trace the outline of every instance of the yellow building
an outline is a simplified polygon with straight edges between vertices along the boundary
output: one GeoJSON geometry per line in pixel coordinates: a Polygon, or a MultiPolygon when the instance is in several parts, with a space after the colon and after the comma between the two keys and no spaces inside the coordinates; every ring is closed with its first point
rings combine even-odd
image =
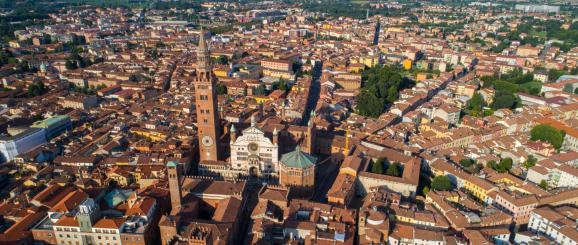
{"type": "Polygon", "coordinates": [[[357,73],[361,72],[365,69],[365,65],[364,64],[356,63],[358,64],[353,64],[348,66],[347,69],[348,72],[357,73]]]}
{"type": "Polygon", "coordinates": [[[267,101],[272,101],[272,98],[268,96],[255,96],[253,97],[258,104],[263,103],[267,101]]]}
{"type": "Polygon", "coordinates": [[[404,69],[409,70],[411,69],[413,64],[412,60],[408,59],[405,59],[402,63],[402,64],[404,68],[404,69]]]}
{"type": "Polygon", "coordinates": [[[418,73],[416,77],[416,80],[419,81],[425,81],[427,78],[427,73],[418,73]]]}
{"type": "Polygon", "coordinates": [[[229,71],[229,67],[227,66],[217,66],[213,69],[213,73],[218,77],[227,77],[228,71],[229,71]]]}
{"type": "Polygon", "coordinates": [[[365,57],[360,57],[359,63],[360,63],[368,67],[374,67],[374,66],[379,64],[379,57],[377,56],[363,56],[365,57]]]}
{"type": "Polygon", "coordinates": [[[488,202],[488,194],[493,191],[498,189],[494,185],[487,181],[474,176],[473,176],[468,180],[463,179],[464,187],[464,188],[474,196],[484,203],[488,202]]]}
{"type": "Polygon", "coordinates": [[[157,141],[164,141],[168,137],[166,133],[160,131],[147,129],[141,128],[131,128],[130,131],[131,133],[150,139],[148,140],[157,141]]]}

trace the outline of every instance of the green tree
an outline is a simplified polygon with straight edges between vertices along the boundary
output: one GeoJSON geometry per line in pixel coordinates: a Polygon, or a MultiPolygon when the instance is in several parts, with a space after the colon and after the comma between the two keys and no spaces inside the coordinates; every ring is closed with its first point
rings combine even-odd
{"type": "Polygon", "coordinates": [[[216,63],[222,65],[226,65],[230,62],[229,61],[228,57],[224,55],[220,55],[216,60],[216,63]]]}
{"type": "Polygon", "coordinates": [[[265,95],[266,93],[266,89],[264,85],[262,84],[258,85],[260,86],[254,88],[253,90],[253,94],[256,95],[265,95]]]}
{"type": "Polygon", "coordinates": [[[540,184],[539,182],[539,187],[541,187],[543,189],[547,190],[548,188],[548,182],[547,184],[546,180],[541,180],[540,184]]]}
{"type": "Polygon", "coordinates": [[[523,165],[526,170],[532,167],[537,163],[537,159],[532,155],[528,155],[528,159],[525,161],[523,165]]]}
{"type": "Polygon", "coordinates": [[[427,194],[428,192],[429,194],[430,188],[428,186],[424,186],[422,190],[423,195],[426,196],[427,194]]]}
{"type": "Polygon", "coordinates": [[[371,170],[372,173],[381,174],[385,173],[383,168],[385,163],[385,160],[380,158],[380,159],[376,160],[378,161],[373,162],[371,170]]]}
{"type": "Polygon", "coordinates": [[[45,86],[43,82],[39,81],[40,82],[35,82],[29,85],[28,88],[28,95],[31,97],[33,97],[41,95],[47,91],[44,90],[46,90],[45,86]]]}
{"type": "Polygon", "coordinates": [[[578,89],[577,87],[574,91],[574,94],[578,94],[578,89]]]}
{"type": "Polygon", "coordinates": [[[553,127],[549,125],[545,124],[541,124],[536,126],[531,130],[531,140],[535,141],[539,140],[543,141],[548,142],[553,145],[555,149],[560,149],[564,140],[564,136],[563,132],[559,131],[553,127]]]}
{"type": "Polygon", "coordinates": [[[76,61],[75,61],[68,59],[67,59],[65,63],[65,66],[67,70],[71,70],[79,68],[78,67],[76,61]]]}
{"type": "Polygon", "coordinates": [[[377,117],[383,112],[385,105],[384,101],[376,96],[375,94],[363,88],[361,92],[357,98],[358,100],[356,109],[359,114],[364,116],[377,117]]]}
{"type": "Polygon", "coordinates": [[[483,112],[483,107],[486,106],[485,100],[484,100],[483,96],[479,93],[475,93],[472,97],[472,98],[468,103],[467,109],[470,115],[477,117],[483,115],[482,110],[483,112]]]}
{"type": "Polygon", "coordinates": [[[399,163],[395,162],[395,163],[389,165],[386,171],[386,175],[397,177],[399,177],[401,176],[401,172],[400,171],[401,165],[399,163]]]}
{"type": "Polygon", "coordinates": [[[227,89],[226,85],[222,84],[217,84],[217,94],[222,95],[227,94],[227,89]]]}
{"type": "Polygon", "coordinates": [[[560,77],[565,74],[566,74],[566,72],[562,70],[550,69],[548,72],[548,79],[552,81],[555,81],[560,77]]]}
{"type": "Polygon", "coordinates": [[[431,186],[432,189],[440,191],[447,191],[452,189],[452,185],[450,180],[448,176],[443,175],[441,176],[436,176],[433,180],[431,186]]]}
{"type": "Polygon", "coordinates": [[[357,97],[357,113],[364,116],[377,117],[381,114],[387,105],[393,103],[398,99],[400,90],[414,86],[414,81],[408,79],[403,77],[401,68],[394,66],[376,66],[365,70],[362,74],[363,87],[357,97]]]}
{"type": "Polygon", "coordinates": [[[505,159],[501,159],[495,170],[501,173],[507,172],[512,169],[513,164],[513,160],[510,158],[503,158],[505,159]]]}
{"type": "Polygon", "coordinates": [[[492,105],[492,109],[496,110],[504,108],[513,108],[515,104],[516,99],[514,95],[512,94],[503,94],[496,97],[495,97],[494,101],[492,105]]]}
{"type": "Polygon", "coordinates": [[[476,163],[475,162],[473,159],[469,159],[468,158],[460,160],[459,164],[465,168],[468,168],[476,163]]]}
{"type": "Polygon", "coordinates": [[[291,88],[291,87],[287,81],[285,79],[281,78],[278,81],[273,84],[273,87],[276,89],[282,90],[286,92],[289,92],[291,88]]]}

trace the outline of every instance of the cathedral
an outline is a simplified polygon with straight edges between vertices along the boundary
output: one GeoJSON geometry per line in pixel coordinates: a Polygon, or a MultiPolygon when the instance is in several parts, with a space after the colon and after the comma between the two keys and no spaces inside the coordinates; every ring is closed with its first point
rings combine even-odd
{"type": "Polygon", "coordinates": [[[226,143],[222,142],[221,122],[219,116],[216,88],[217,79],[212,70],[209,48],[205,39],[205,33],[201,31],[197,53],[197,64],[195,78],[193,82],[195,88],[196,120],[200,161],[197,166],[197,175],[230,180],[249,178],[259,179],[265,182],[277,184],[281,178],[286,185],[301,186],[312,186],[314,179],[314,170],[316,158],[309,155],[314,152],[315,128],[311,119],[307,127],[301,126],[287,125],[281,122],[275,123],[268,122],[260,127],[268,127],[271,137],[267,137],[264,129],[257,126],[255,117],[251,117],[250,126],[238,133],[235,125],[231,125],[229,132],[230,148],[230,157],[226,158],[225,153],[226,149],[221,146],[226,143]],[[290,152],[282,156],[282,149],[290,152]],[[303,147],[292,148],[299,145],[303,147]]]}
{"type": "Polygon", "coordinates": [[[272,140],[266,137],[263,131],[258,128],[254,117],[252,117],[250,127],[242,131],[242,135],[236,138],[236,130],[233,125],[230,130],[231,136],[231,150],[230,165],[233,170],[249,174],[249,176],[261,177],[269,179],[278,177],[279,167],[279,156],[278,133],[277,129],[274,131],[272,140]]]}

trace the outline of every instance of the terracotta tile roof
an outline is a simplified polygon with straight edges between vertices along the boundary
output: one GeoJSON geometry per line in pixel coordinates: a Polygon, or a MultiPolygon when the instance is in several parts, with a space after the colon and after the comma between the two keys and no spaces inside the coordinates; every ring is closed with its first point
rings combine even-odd
{"type": "Polygon", "coordinates": [[[49,211],[56,212],[61,212],[63,213],[68,212],[74,209],[84,201],[88,198],[88,195],[84,192],[80,190],[75,191],[68,194],[53,207],[49,211]]]}
{"type": "Polygon", "coordinates": [[[96,222],[93,226],[95,228],[114,229],[119,229],[122,224],[123,224],[125,220],[121,218],[102,218],[96,222]]]}
{"type": "Polygon", "coordinates": [[[65,226],[74,227],[78,226],[78,222],[74,216],[64,216],[58,220],[55,224],[57,226],[65,226]]]}

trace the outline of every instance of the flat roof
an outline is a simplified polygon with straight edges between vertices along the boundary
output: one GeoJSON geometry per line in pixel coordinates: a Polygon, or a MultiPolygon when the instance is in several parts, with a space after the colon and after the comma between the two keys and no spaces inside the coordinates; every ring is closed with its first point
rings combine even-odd
{"type": "Polygon", "coordinates": [[[36,128],[48,128],[57,124],[64,120],[70,119],[71,118],[67,115],[58,115],[43,120],[34,122],[31,127],[36,128]]]}

